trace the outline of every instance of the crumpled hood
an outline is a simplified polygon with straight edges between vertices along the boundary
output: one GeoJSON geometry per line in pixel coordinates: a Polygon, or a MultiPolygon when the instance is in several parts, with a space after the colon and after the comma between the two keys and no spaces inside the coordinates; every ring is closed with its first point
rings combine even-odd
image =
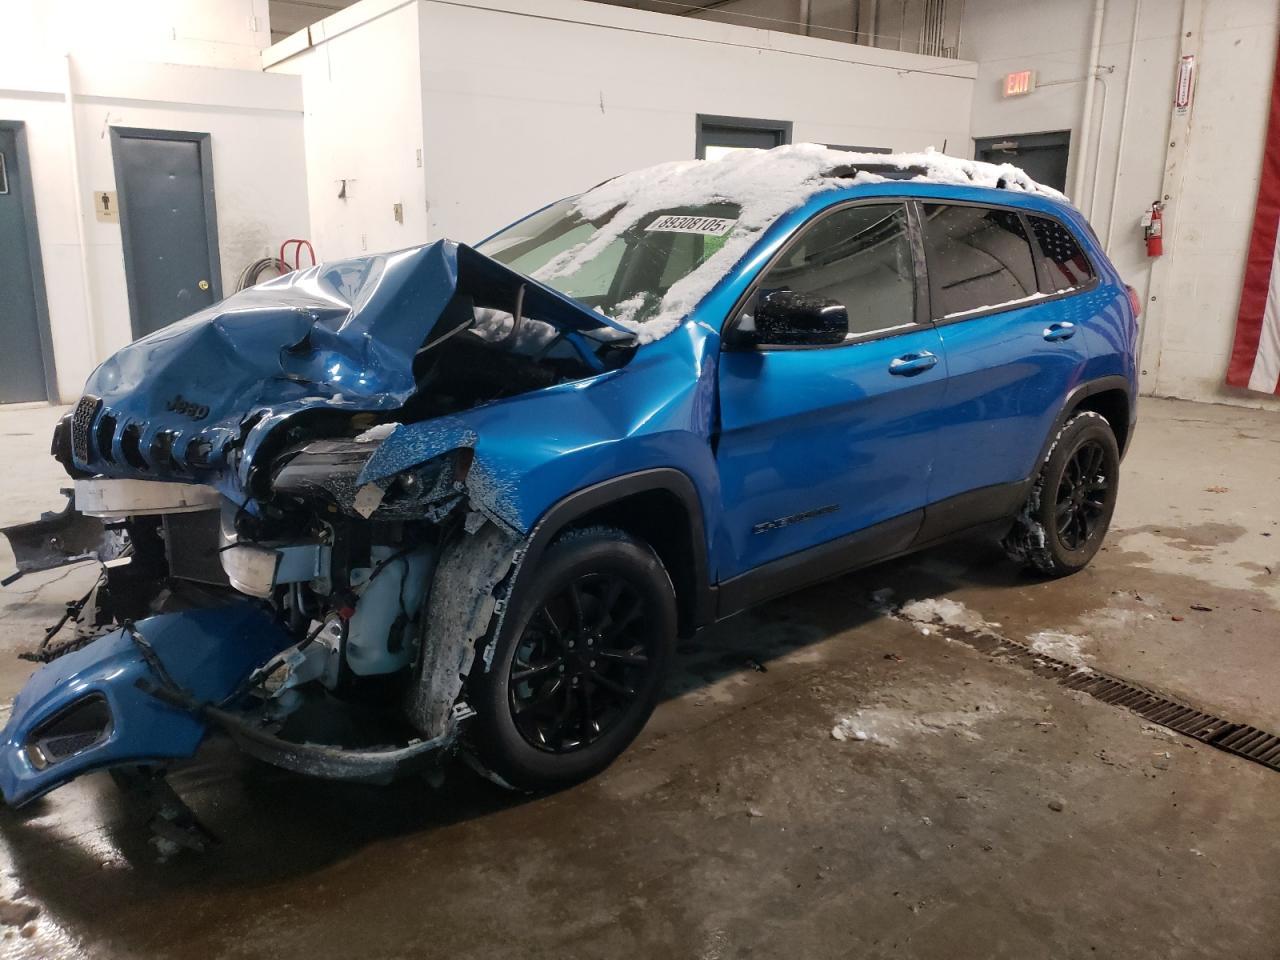
{"type": "Polygon", "coordinates": [[[324,407],[348,413],[390,411],[402,405],[414,391],[413,357],[442,315],[464,278],[468,289],[507,294],[524,285],[526,306],[554,325],[576,331],[620,326],[581,304],[465,246],[444,240],[420,247],[323,264],[255,286],[121,349],[90,376],[76,416],[87,424],[87,441],[72,445],[78,468],[111,476],[211,475],[223,472],[230,442],[243,439],[246,458],[282,420],[299,412],[324,407]]]}

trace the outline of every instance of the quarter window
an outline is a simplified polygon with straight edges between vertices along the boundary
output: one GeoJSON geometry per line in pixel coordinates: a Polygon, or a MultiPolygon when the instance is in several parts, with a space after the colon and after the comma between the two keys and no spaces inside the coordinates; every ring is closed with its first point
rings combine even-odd
{"type": "Polygon", "coordinates": [[[1041,289],[1045,293],[1054,293],[1082,286],[1093,278],[1094,273],[1089,261],[1075,238],[1067,228],[1059,222],[1046,218],[1031,216],[1029,220],[1042,254],[1043,271],[1045,282],[1041,289]]]}
{"type": "Polygon", "coordinates": [[[836,301],[848,309],[850,335],[856,337],[914,324],[915,315],[915,277],[905,208],[901,203],[849,206],[823,217],[807,229],[761,279],[760,294],[786,289],[836,301]]]}
{"type": "Polygon", "coordinates": [[[973,206],[924,204],[925,238],[935,319],[949,319],[996,306],[1002,306],[1037,294],[1038,290],[1032,249],[1020,216],[1014,211],[973,206]]]}

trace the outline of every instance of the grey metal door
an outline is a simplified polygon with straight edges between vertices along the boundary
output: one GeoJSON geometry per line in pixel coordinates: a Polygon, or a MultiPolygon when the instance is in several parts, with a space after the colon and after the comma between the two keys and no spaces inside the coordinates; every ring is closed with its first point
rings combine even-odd
{"type": "Polygon", "coordinates": [[[135,337],[141,337],[213,304],[221,295],[209,134],[113,127],[113,153],[132,326],[135,337]]]}
{"type": "Polygon", "coordinates": [[[765,150],[791,142],[792,125],[791,121],[778,121],[698,114],[697,118],[696,137],[696,157],[700,159],[718,159],[725,151],[744,149],[765,150]]]}
{"type": "Polygon", "coordinates": [[[41,337],[43,285],[40,273],[33,205],[29,193],[30,176],[24,167],[25,153],[19,154],[19,134],[14,125],[0,126],[0,403],[47,400],[51,397],[47,375],[52,372],[46,348],[41,337]]]}
{"type": "Polygon", "coordinates": [[[1065,192],[1070,138],[1070,131],[1015,135],[975,139],[975,159],[996,163],[1010,163],[1021,168],[1033,179],[1040,183],[1065,192]]]}

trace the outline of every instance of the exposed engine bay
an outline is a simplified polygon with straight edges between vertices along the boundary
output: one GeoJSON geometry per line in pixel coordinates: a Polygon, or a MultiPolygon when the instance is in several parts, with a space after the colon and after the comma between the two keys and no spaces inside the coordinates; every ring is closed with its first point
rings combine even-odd
{"type": "MultiPolygon", "coordinates": [[[[248,750],[277,764],[314,775],[380,781],[417,767],[451,743],[470,710],[459,695],[464,662],[422,675],[424,626],[437,568],[452,543],[488,528],[510,559],[523,535],[495,506],[493,479],[474,469],[476,433],[455,417],[479,406],[578,381],[627,364],[635,337],[579,304],[464,247],[441,243],[401,254],[335,264],[252,288],[155,338],[159,350],[135,342],[98,369],[81,400],[55,430],[53,453],[75,480],[74,507],[42,518],[33,534],[9,527],[19,574],[92,558],[102,562],[101,577],[89,594],[73,602],[29,658],[48,664],[48,698],[70,678],[104,677],[102,662],[81,661],[90,643],[103,637],[118,669],[138,674],[134,685],[165,707],[227,730],[248,750]],[[254,632],[239,660],[220,655],[221,682],[198,670],[190,615],[222,616],[208,633],[254,632]],[[417,430],[412,440],[388,445],[389,437],[417,430]],[[180,372],[183,392],[166,397],[180,372]],[[193,356],[209,369],[192,376],[193,356]]],[[[25,802],[85,769],[120,762],[107,747],[121,738],[116,693],[93,693],[15,729],[17,716],[42,712],[20,701],[6,736],[16,758],[0,776],[9,803],[25,802]]],[[[129,748],[147,757],[187,756],[200,737],[185,735],[129,748]]]]}

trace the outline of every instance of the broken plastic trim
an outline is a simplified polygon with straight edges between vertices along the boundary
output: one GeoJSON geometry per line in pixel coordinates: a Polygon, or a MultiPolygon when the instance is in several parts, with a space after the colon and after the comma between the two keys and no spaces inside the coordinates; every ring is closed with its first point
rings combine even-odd
{"type": "Polygon", "coordinates": [[[103,562],[119,557],[126,543],[123,533],[109,530],[102,520],[82,514],[74,508],[71,489],[62,489],[67,501],[60,511],[45,511],[38,520],[0,528],[0,532],[9,540],[16,561],[17,571],[0,581],[0,586],[7,586],[26,574],[92,560],[103,562]]]}
{"type": "Polygon", "coordinates": [[[388,783],[402,776],[428,768],[436,762],[439,752],[451,746],[456,738],[456,724],[437,737],[398,747],[391,746],[367,749],[352,749],[320,744],[287,741],[255,726],[235,714],[213,707],[204,707],[203,715],[226,731],[241,749],[252,756],[287,770],[319,778],[380,784],[388,783]]]}
{"type": "Polygon", "coordinates": [[[217,725],[231,736],[238,746],[251,756],[287,770],[318,778],[385,785],[402,776],[428,768],[436,760],[436,754],[452,745],[456,738],[458,722],[456,716],[451,717],[445,732],[434,738],[401,746],[355,749],[312,743],[300,743],[283,739],[253,724],[240,715],[196,700],[179,687],[157,676],[154,681],[139,684],[140,688],[168,705],[181,708],[217,725]]]}

